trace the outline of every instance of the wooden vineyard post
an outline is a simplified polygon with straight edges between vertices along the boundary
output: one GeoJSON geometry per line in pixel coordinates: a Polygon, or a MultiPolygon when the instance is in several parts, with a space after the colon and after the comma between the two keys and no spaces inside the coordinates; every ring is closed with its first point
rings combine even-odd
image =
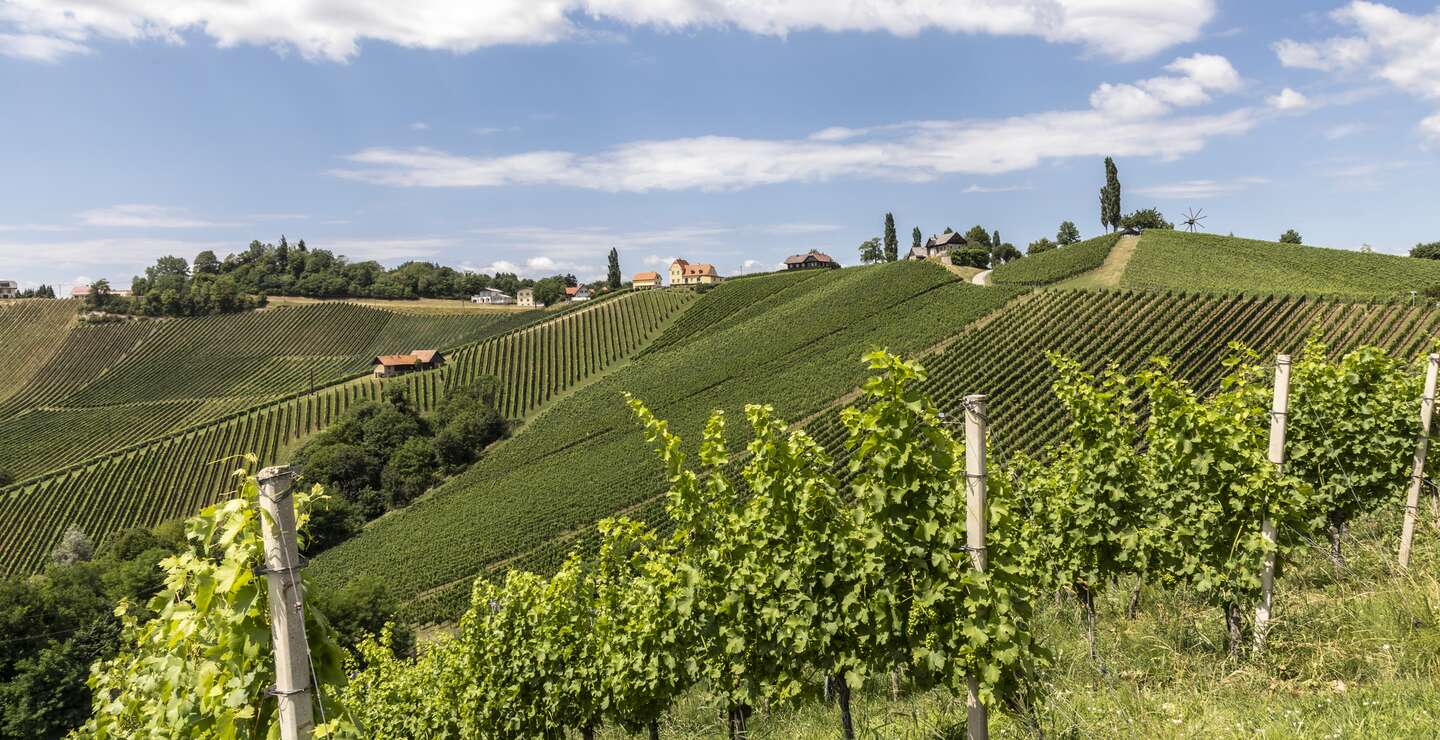
{"type": "MultiPolygon", "coordinates": [[[[1288,407],[1290,364],[1290,355],[1282,354],[1276,357],[1275,376],[1268,455],[1268,460],[1276,466],[1277,472],[1283,474],[1285,462],[1285,442],[1288,407]]],[[[1277,534],[1275,521],[1268,509],[1263,516],[1262,535],[1270,546],[1263,559],[1261,579],[1261,595],[1255,618],[1255,647],[1257,652],[1264,651],[1272,608],[1272,597],[1276,558],[1277,534]]]]}
{"type": "Polygon", "coordinates": [[[288,466],[274,466],[262,470],[257,477],[265,557],[264,571],[268,587],[268,601],[277,679],[273,691],[277,699],[282,740],[303,740],[312,736],[314,727],[311,688],[310,662],[304,622],[303,599],[299,575],[300,560],[296,540],[296,518],[292,493],[293,475],[288,466]]]}
{"type": "MultiPolygon", "coordinates": [[[[969,395],[964,398],[965,418],[966,486],[966,518],[967,532],[966,545],[975,568],[983,572],[987,566],[986,539],[987,528],[986,437],[987,420],[985,415],[986,395],[969,395]]],[[[967,740],[988,740],[988,711],[980,700],[978,682],[975,675],[967,676],[967,740]]]]}
{"type": "Polygon", "coordinates": [[[1440,369],[1440,354],[1433,354],[1428,355],[1424,387],[1420,401],[1420,419],[1421,429],[1416,445],[1405,507],[1402,534],[1398,556],[1400,567],[1408,567],[1418,512],[1420,491],[1423,483],[1426,458],[1436,391],[1437,373],[1440,369]]]}

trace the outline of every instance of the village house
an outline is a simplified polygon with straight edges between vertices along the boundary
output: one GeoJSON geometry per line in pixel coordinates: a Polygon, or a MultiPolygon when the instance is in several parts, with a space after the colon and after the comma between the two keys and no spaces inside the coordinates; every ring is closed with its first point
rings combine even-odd
{"type": "Polygon", "coordinates": [[[511,305],[516,303],[516,299],[500,290],[492,288],[482,288],[475,294],[471,296],[471,302],[476,304],[499,305],[511,305]]]}
{"type": "Polygon", "coordinates": [[[719,276],[713,264],[703,263],[692,264],[683,259],[676,259],[669,268],[671,286],[716,284],[723,281],[723,277],[719,276]]]}
{"type": "Polygon", "coordinates": [[[18,282],[11,280],[0,280],[0,299],[13,299],[17,297],[18,291],[18,282]]]}
{"type": "Polygon", "coordinates": [[[444,355],[438,350],[414,350],[410,354],[396,355],[384,355],[376,356],[372,362],[374,369],[373,373],[375,377],[391,377],[414,371],[434,369],[444,365],[444,355]]]}
{"type": "Polygon", "coordinates": [[[920,247],[912,247],[906,256],[906,260],[920,260],[947,255],[952,251],[965,246],[967,242],[961,234],[951,231],[938,235],[933,235],[920,247]]]}
{"type": "Polygon", "coordinates": [[[632,286],[636,289],[640,289],[661,287],[661,277],[659,273],[654,271],[637,272],[632,279],[632,286]]]}
{"type": "Polygon", "coordinates": [[[827,254],[812,249],[808,254],[790,256],[785,261],[786,270],[823,269],[836,269],[842,266],[827,254]]]}
{"type": "Polygon", "coordinates": [[[568,301],[583,301],[591,299],[594,296],[588,287],[582,285],[578,286],[568,287],[565,290],[568,301]]]}
{"type": "Polygon", "coordinates": [[[536,304],[532,288],[521,288],[517,290],[516,299],[517,305],[530,308],[536,307],[536,304]]]}

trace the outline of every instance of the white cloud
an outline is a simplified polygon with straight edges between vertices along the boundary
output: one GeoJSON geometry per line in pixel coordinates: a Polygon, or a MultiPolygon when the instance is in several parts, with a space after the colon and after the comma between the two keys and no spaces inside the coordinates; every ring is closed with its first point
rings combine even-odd
{"type": "Polygon", "coordinates": [[[90,53],[90,49],[79,43],[65,38],[35,34],[22,34],[0,33],[0,55],[32,61],[47,63],[54,63],[67,56],[90,53]]]}
{"type": "Polygon", "coordinates": [[[1235,90],[1241,82],[1226,59],[1210,55],[1194,55],[1166,67],[1186,76],[1154,78],[1135,85],[1101,86],[1090,110],[1044,112],[999,119],[919,120],[861,129],[824,129],[811,136],[792,139],[751,139],[716,135],[630,142],[589,154],[557,150],[541,150],[496,156],[468,156],[422,147],[410,149],[375,147],[348,155],[349,166],[331,170],[336,177],[375,184],[405,187],[565,186],[616,192],[734,190],[769,184],[824,181],[841,177],[923,182],[954,174],[994,175],[1028,169],[1059,158],[1101,156],[1154,156],[1171,159],[1201,150],[1210,138],[1247,132],[1262,118],[1257,111],[1245,108],[1213,115],[1174,116],[1171,106],[1192,105],[1209,99],[1210,93],[1235,90]],[[1122,92],[1136,95],[1134,104],[1111,104],[1122,92]]]}
{"type": "Polygon", "coordinates": [[[1210,102],[1212,93],[1228,93],[1239,89],[1243,83],[1238,73],[1225,57],[1198,53],[1189,57],[1178,58],[1164,68],[1177,74],[1149,78],[1133,84],[1102,84],[1090,96],[1091,107],[1122,117],[1144,117],[1157,116],[1168,112],[1172,106],[1181,107],[1198,105],[1210,102]]]}
{"type": "Polygon", "coordinates": [[[228,225],[187,216],[182,210],[151,204],[123,204],[104,208],[87,210],[77,214],[82,223],[90,226],[140,228],[204,228],[219,227],[228,225]]]}
{"type": "MultiPolygon", "coordinates": [[[[1275,44],[1274,48],[1282,63],[1288,66],[1330,71],[1345,70],[1364,70],[1373,77],[1387,82],[1402,91],[1423,99],[1440,100],[1440,8],[1427,15],[1411,15],[1384,4],[1356,0],[1328,14],[1335,23],[1355,29],[1360,35],[1332,38],[1316,42],[1302,42],[1286,39],[1275,44]]],[[[1418,129],[1427,140],[1433,141],[1436,134],[1436,115],[1419,122],[1418,129]]]]}
{"type": "Polygon", "coordinates": [[[1254,186],[1268,183],[1270,179],[1262,177],[1242,177],[1229,180],[1220,180],[1200,179],[1140,187],[1133,191],[1139,195],[1163,199],[1172,199],[1209,198],[1244,190],[1254,186]]]}
{"type": "Polygon", "coordinates": [[[1286,39],[1276,42],[1272,47],[1282,64],[1287,67],[1323,70],[1332,70],[1353,68],[1365,62],[1371,54],[1371,49],[1365,39],[1339,37],[1317,42],[1304,43],[1286,39]]]}
{"type": "Polygon", "coordinates": [[[51,224],[22,223],[18,224],[0,224],[0,232],[10,231],[29,232],[57,232],[73,230],[74,227],[63,225],[51,224]]]}
{"type": "Polygon", "coordinates": [[[964,189],[961,193],[1002,193],[1033,190],[1033,186],[1027,185],[995,186],[983,186],[976,184],[971,184],[964,189]]]}
{"type": "Polygon", "coordinates": [[[422,131],[429,130],[430,126],[429,124],[423,121],[412,122],[409,126],[412,130],[418,131],[422,131]]]}
{"type": "Polygon", "coordinates": [[[1266,98],[1269,105],[1278,110],[1293,110],[1302,109],[1310,105],[1309,99],[1303,94],[1287,86],[1280,93],[1266,98]]]}
{"type": "Polygon", "coordinates": [[[498,127],[477,127],[471,129],[471,133],[478,135],[490,135],[504,131],[505,129],[498,127]]]}
{"type": "Polygon", "coordinates": [[[1342,139],[1366,131],[1371,127],[1367,124],[1355,123],[1347,123],[1345,124],[1339,124],[1328,127],[1323,133],[1326,139],[1333,141],[1342,139]]]}
{"type": "MultiPolygon", "coordinates": [[[[590,37],[609,29],[581,26],[591,21],[667,31],[724,28],[778,37],[801,31],[881,32],[908,37],[930,30],[958,33],[1031,36],[1059,43],[1080,43],[1093,54],[1126,60],[1137,59],[1197,38],[1216,12],[1215,0],[1172,0],[1162,5],[1146,0],[1031,0],[1021,3],[992,0],[852,0],[842,3],[801,0],[490,0],[483,2],[424,0],[338,5],[324,0],[236,3],[231,0],[104,0],[59,4],[46,0],[9,0],[0,7],[0,18],[23,33],[76,47],[93,38],[184,43],[187,35],[204,34],[222,48],[245,44],[297,51],[306,58],[345,61],[357,55],[362,41],[375,40],[406,47],[464,52],[499,44],[543,44],[590,37]]],[[[49,54],[77,53],[72,49],[49,54]]]]}
{"type": "Polygon", "coordinates": [[[788,235],[808,234],[829,232],[838,230],[844,227],[835,224],[813,223],[784,223],[765,226],[759,229],[767,234],[788,235]]]}
{"type": "Polygon", "coordinates": [[[75,240],[42,242],[0,242],[0,262],[12,269],[32,272],[58,269],[82,269],[88,272],[97,267],[110,267],[127,269],[124,282],[128,285],[128,278],[159,257],[172,254],[189,258],[199,251],[210,249],[218,251],[235,245],[224,242],[200,242],[164,239],[128,238],[99,238],[75,240]]]}
{"type": "Polygon", "coordinates": [[[1440,144],[1440,113],[1438,113],[1427,117],[1419,123],[1419,129],[1428,142],[1435,144],[1440,144]]]}
{"type": "Polygon", "coordinates": [[[355,261],[366,260],[389,261],[419,259],[438,256],[443,250],[457,246],[461,243],[457,238],[423,237],[418,238],[368,239],[335,239],[313,240],[310,246],[329,250],[338,255],[344,255],[355,261]]]}
{"type": "Polygon", "coordinates": [[[668,267],[676,258],[675,256],[647,255],[641,259],[643,265],[650,267],[668,267]]]}

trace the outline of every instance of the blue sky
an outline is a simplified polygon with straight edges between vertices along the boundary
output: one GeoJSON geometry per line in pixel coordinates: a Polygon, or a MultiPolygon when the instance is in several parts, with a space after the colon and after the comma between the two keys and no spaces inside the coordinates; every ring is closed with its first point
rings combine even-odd
{"type": "Polygon", "coordinates": [[[841,4],[798,0],[581,0],[367,3],[104,0],[0,0],[0,277],[64,285],[101,276],[122,284],[159,255],[242,250],[251,239],[305,238],[309,245],[391,264],[415,257],[475,269],[599,276],[609,247],[618,247],[627,274],[676,258],[714,262],[723,274],[772,268],[787,255],[816,247],[852,264],[859,241],[880,234],[884,212],[894,211],[902,235],[983,224],[1022,248],[1068,219],[1096,234],[1103,156],[1117,157],[1127,210],[1154,205],[1173,218],[1188,207],[1204,208],[1212,231],[1271,239],[1295,227],[1308,243],[1395,252],[1439,238],[1440,8],[1433,4],[1078,0],[849,0],[841,4]]]}

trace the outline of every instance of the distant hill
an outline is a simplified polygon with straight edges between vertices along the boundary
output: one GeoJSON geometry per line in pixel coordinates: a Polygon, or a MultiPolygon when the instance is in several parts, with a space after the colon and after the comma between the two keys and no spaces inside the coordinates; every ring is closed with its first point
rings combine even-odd
{"type": "MultiPolygon", "coordinates": [[[[238,455],[256,453],[262,465],[276,463],[278,454],[328,424],[357,402],[379,398],[383,387],[394,383],[406,387],[412,404],[424,412],[433,408],[451,385],[491,373],[500,378],[502,409],[519,418],[647,344],[694,295],[681,290],[621,295],[554,315],[540,323],[512,325],[510,331],[487,331],[453,352],[445,368],[381,381],[365,372],[374,353],[407,351],[423,344],[449,348],[464,337],[445,333],[465,327],[464,317],[430,317],[396,314],[337,303],[291,310],[283,319],[308,318],[293,325],[320,332],[337,328],[320,319],[334,311],[357,320],[378,315],[387,320],[348,339],[331,337],[332,345],[297,328],[289,347],[346,347],[367,353],[340,361],[314,392],[309,392],[304,375],[283,384],[294,373],[246,374],[243,366],[229,377],[242,385],[272,377],[275,395],[199,422],[180,426],[193,401],[162,396],[223,372],[226,359],[218,347],[261,347],[268,335],[255,325],[215,346],[213,362],[177,365],[175,383],[167,382],[162,361],[150,364],[149,381],[123,382],[116,387],[134,392],[147,389],[160,398],[127,404],[26,413],[0,426],[0,446],[24,469],[21,451],[45,462],[42,473],[0,490],[0,574],[37,569],[67,524],[75,523],[96,540],[122,527],[153,524],[192,512],[230,490],[229,471],[242,464],[238,455]],[[62,466],[97,445],[103,439],[104,451],[62,466]]],[[[185,342],[174,338],[155,347],[157,356],[168,357],[185,342]]],[[[209,335],[192,327],[175,329],[190,340],[209,335]]],[[[469,328],[497,330],[504,324],[492,319],[469,328]]],[[[236,317],[220,317],[193,321],[214,323],[236,317]]],[[[224,397],[201,404],[220,403],[239,403],[224,397]]],[[[498,314],[522,322],[526,316],[498,314]]]]}
{"type": "Polygon", "coordinates": [[[1287,244],[1182,231],[1148,230],[1142,235],[1120,283],[1129,287],[1373,297],[1408,297],[1408,291],[1440,286],[1440,261],[1349,250],[1287,244]]]}

